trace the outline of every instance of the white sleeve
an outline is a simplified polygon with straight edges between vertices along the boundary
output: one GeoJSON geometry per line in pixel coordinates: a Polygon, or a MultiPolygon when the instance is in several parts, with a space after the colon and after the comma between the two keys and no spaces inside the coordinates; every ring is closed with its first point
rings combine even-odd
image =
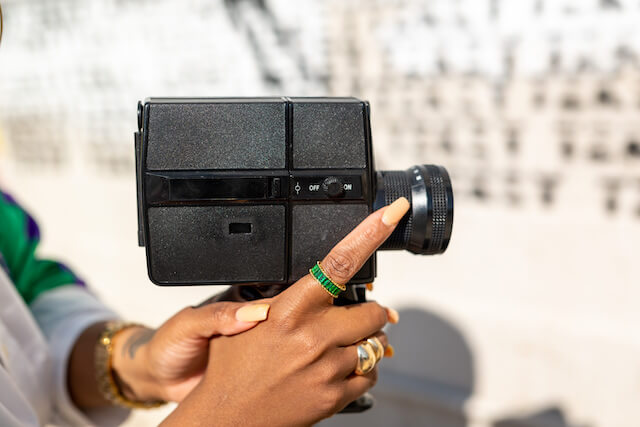
{"type": "MultiPolygon", "coordinates": [[[[116,425],[122,422],[129,414],[129,410],[114,407],[89,413],[83,412],[74,405],[70,397],[67,385],[67,371],[68,361],[74,344],[83,331],[93,324],[100,322],[119,319],[117,315],[103,304],[85,288],[74,284],[60,287],[41,293],[30,306],[31,311],[48,342],[53,360],[54,386],[55,394],[54,401],[54,410],[65,425],[80,425],[84,426],[93,424],[108,425],[116,425]]],[[[87,362],[93,364],[93,359],[87,362]]]]}

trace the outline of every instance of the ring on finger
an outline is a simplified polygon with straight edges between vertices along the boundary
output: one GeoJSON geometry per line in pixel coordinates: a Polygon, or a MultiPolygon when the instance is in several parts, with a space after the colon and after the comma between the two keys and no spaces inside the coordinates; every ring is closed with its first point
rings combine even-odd
{"type": "Polygon", "coordinates": [[[320,264],[320,260],[308,271],[311,275],[323,288],[327,292],[334,298],[337,298],[340,293],[341,292],[346,290],[346,286],[333,281],[326,273],[320,264]]]}
{"type": "Polygon", "coordinates": [[[384,346],[383,346],[381,341],[376,337],[371,337],[366,340],[368,341],[373,348],[376,358],[376,363],[380,361],[383,358],[384,354],[384,346]]]}
{"type": "Polygon", "coordinates": [[[355,370],[355,374],[360,375],[365,375],[372,371],[375,367],[377,360],[376,353],[371,343],[367,341],[362,341],[356,346],[358,358],[357,365],[355,370]]]}

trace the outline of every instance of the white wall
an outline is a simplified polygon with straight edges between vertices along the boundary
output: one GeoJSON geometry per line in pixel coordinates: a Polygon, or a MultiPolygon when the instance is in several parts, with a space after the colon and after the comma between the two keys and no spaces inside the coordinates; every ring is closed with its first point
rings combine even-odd
{"type": "MultiPolygon", "coordinates": [[[[624,1],[603,11],[596,1],[432,1],[428,2],[376,1],[269,1],[266,13],[245,0],[226,10],[223,4],[197,1],[179,5],[163,0],[151,2],[4,0],[5,35],[0,48],[0,183],[24,202],[44,226],[43,254],[63,258],[85,276],[95,291],[127,318],[156,325],[183,306],[202,300],[216,288],[155,288],[146,277],[144,251],[137,247],[132,137],[137,99],[160,95],[356,95],[371,100],[376,158],[379,168],[404,168],[415,163],[442,163],[452,172],[456,201],[454,231],[450,247],[444,256],[418,257],[403,253],[381,253],[374,297],[402,312],[401,324],[388,330],[398,356],[384,362],[377,394],[380,404],[365,416],[342,416],[329,423],[344,425],[460,425],[487,426],[506,418],[524,419],[515,425],[636,426],[640,420],[637,403],[640,396],[640,313],[640,157],[629,152],[629,144],[640,139],[640,39],[638,2],[624,1]],[[614,95],[618,102],[604,105],[595,100],[603,88],[614,95]],[[574,110],[561,107],[568,96],[579,104],[574,110]],[[512,129],[517,135],[516,150],[509,149],[512,129]],[[562,154],[566,141],[572,146],[572,155],[562,154]]],[[[166,410],[132,416],[127,425],[154,425],[166,410]]]]}

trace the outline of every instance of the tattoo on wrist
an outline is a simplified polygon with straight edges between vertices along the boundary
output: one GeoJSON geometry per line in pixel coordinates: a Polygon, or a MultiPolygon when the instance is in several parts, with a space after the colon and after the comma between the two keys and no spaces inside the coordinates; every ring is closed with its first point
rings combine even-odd
{"type": "Polygon", "coordinates": [[[127,352],[131,359],[135,358],[136,353],[139,348],[151,340],[155,332],[155,330],[143,328],[132,333],[130,337],[128,337],[126,342],[122,349],[123,357],[127,352]]]}

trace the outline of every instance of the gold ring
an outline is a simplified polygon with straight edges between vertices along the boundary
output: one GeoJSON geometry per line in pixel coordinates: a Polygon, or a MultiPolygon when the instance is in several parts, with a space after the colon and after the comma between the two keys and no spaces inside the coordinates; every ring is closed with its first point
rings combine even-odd
{"type": "Polygon", "coordinates": [[[381,341],[376,337],[371,337],[366,340],[370,343],[374,350],[375,354],[377,360],[376,363],[382,359],[384,355],[384,346],[383,346],[381,341]]]}
{"type": "Polygon", "coordinates": [[[358,360],[355,372],[358,375],[365,375],[373,370],[377,362],[376,355],[372,345],[368,341],[363,341],[357,345],[357,350],[358,360]]]}

